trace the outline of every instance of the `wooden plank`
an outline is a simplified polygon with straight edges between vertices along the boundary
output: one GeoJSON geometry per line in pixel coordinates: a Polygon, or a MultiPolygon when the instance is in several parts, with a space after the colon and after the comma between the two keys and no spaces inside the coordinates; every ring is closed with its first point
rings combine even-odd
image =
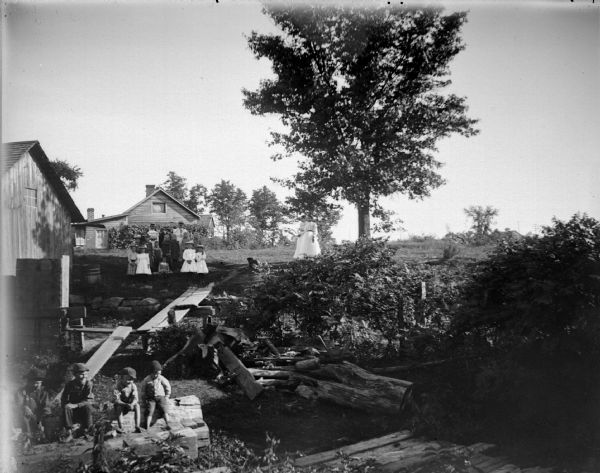
{"type": "Polygon", "coordinates": [[[186,310],[182,307],[179,315],[179,320],[177,320],[178,315],[176,310],[176,320],[179,321],[186,315],[189,310],[189,306],[198,306],[210,293],[213,287],[213,283],[211,283],[206,287],[201,288],[197,287],[190,287],[180,296],[160,311],[144,324],[136,330],[139,332],[152,332],[168,326],[168,313],[170,310],[181,306],[188,306],[185,313],[181,312],[181,311],[186,310]]]}
{"type": "Polygon", "coordinates": [[[257,382],[245,366],[235,355],[229,348],[221,343],[219,343],[217,347],[217,352],[219,359],[226,367],[230,373],[235,379],[236,383],[242,388],[250,400],[255,399],[263,390],[262,385],[257,382]]]}
{"type": "Polygon", "coordinates": [[[132,330],[132,327],[126,326],[118,326],[107,339],[95,352],[86,363],[89,369],[88,378],[91,379],[95,376],[113,354],[119,347],[132,330]]]}
{"type": "Polygon", "coordinates": [[[116,329],[112,328],[92,327],[70,327],[66,329],[64,329],[68,332],[72,332],[93,333],[104,333],[111,334],[116,329]]]}
{"type": "Polygon", "coordinates": [[[304,467],[327,462],[336,459],[339,452],[348,455],[352,455],[386,445],[408,439],[413,435],[408,431],[400,431],[384,436],[371,439],[354,444],[339,448],[300,458],[294,461],[294,465],[300,467],[304,467]]]}
{"type": "Polygon", "coordinates": [[[70,289],[69,285],[70,273],[70,255],[62,255],[61,262],[61,303],[60,307],[69,307],[69,295],[70,289]]]}

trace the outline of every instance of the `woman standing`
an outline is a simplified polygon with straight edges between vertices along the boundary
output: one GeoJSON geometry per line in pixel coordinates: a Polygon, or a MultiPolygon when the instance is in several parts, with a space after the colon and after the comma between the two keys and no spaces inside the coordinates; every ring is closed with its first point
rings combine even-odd
{"type": "Polygon", "coordinates": [[[294,259],[301,259],[307,257],[311,257],[318,256],[321,252],[317,237],[318,232],[316,223],[308,221],[304,218],[300,225],[296,248],[294,255],[294,259]]]}

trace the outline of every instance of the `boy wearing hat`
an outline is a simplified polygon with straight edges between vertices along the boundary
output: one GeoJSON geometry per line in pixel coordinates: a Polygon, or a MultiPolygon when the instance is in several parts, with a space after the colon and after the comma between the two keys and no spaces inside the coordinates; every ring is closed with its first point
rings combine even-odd
{"type": "Polygon", "coordinates": [[[119,373],[120,377],[114,392],[115,396],[115,408],[117,415],[118,428],[117,433],[123,433],[123,428],[122,424],[124,415],[131,411],[134,411],[135,433],[141,433],[140,426],[140,410],[138,398],[138,391],[135,383],[136,375],[136,370],[130,367],[126,367],[119,373]]]}
{"type": "Polygon", "coordinates": [[[161,374],[162,370],[162,365],[155,359],[152,363],[153,372],[142,381],[142,400],[145,407],[146,417],[146,429],[150,428],[153,415],[158,404],[159,408],[165,421],[167,430],[171,430],[168,419],[169,404],[168,401],[171,391],[171,387],[169,381],[161,374]]]}
{"type": "Polygon", "coordinates": [[[63,411],[63,418],[64,426],[67,431],[67,437],[63,440],[67,442],[73,439],[73,427],[74,421],[78,421],[83,429],[88,429],[92,424],[92,411],[91,402],[93,398],[91,381],[87,379],[87,373],[89,369],[84,363],[75,363],[72,369],[74,379],[66,383],[65,387],[61,396],[61,404],[63,411]]]}
{"type": "Polygon", "coordinates": [[[44,379],[46,375],[44,371],[33,367],[27,375],[27,386],[17,394],[17,402],[20,412],[25,433],[30,438],[34,432],[39,432],[43,438],[44,425],[43,424],[44,417],[51,415],[51,410],[48,392],[43,385],[44,379]]]}

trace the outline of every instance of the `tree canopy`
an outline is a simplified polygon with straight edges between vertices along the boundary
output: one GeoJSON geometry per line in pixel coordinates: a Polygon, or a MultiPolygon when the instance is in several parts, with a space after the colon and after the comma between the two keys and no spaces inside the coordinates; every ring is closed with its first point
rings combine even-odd
{"type": "Polygon", "coordinates": [[[284,214],[282,205],[277,198],[276,194],[267,187],[264,186],[253,191],[248,207],[250,215],[250,223],[257,231],[260,242],[263,245],[267,240],[272,245],[274,245],[277,237],[280,233],[279,226],[284,220],[284,214]]]}
{"type": "Polygon", "coordinates": [[[304,189],[296,186],[294,195],[287,197],[285,201],[288,216],[298,220],[303,217],[316,222],[321,241],[326,241],[331,239],[332,235],[332,228],[337,224],[341,217],[341,206],[333,202],[324,195],[304,189]]]}
{"type": "Polygon", "coordinates": [[[197,213],[202,213],[205,211],[207,190],[206,187],[200,184],[196,184],[188,189],[187,179],[179,175],[173,171],[168,171],[167,178],[161,185],[162,188],[193,211],[197,213]]]}
{"type": "Polygon", "coordinates": [[[299,171],[287,184],[345,199],[357,206],[359,213],[359,234],[370,235],[370,214],[381,209],[378,202],[381,197],[401,192],[411,198],[422,198],[444,182],[437,170],[442,165],[435,157],[437,141],[454,133],[470,136],[476,133],[474,120],[467,117],[466,99],[452,94],[442,94],[440,90],[449,85],[449,62],[465,47],[459,34],[467,13],[455,13],[444,16],[439,9],[419,9],[316,5],[297,7],[269,5],[264,10],[281,30],[283,34],[260,34],[254,31],[248,39],[249,46],[257,58],[265,58],[271,61],[275,79],[264,79],[256,91],[244,90],[244,104],[254,115],[277,114],[287,128],[287,132],[272,132],[272,142],[284,150],[273,159],[300,155],[299,171]]]}
{"type": "Polygon", "coordinates": [[[50,161],[50,163],[55,172],[59,177],[64,186],[69,190],[73,191],[77,189],[78,185],[78,179],[83,176],[83,171],[78,167],[80,166],[73,165],[63,160],[53,160],[55,161],[50,161]]]}
{"type": "Polygon", "coordinates": [[[226,233],[226,240],[230,242],[231,231],[234,227],[243,224],[246,218],[245,214],[248,204],[246,194],[239,188],[229,181],[225,180],[221,180],[221,182],[216,184],[207,197],[207,201],[211,209],[217,216],[221,224],[225,227],[226,233]]]}

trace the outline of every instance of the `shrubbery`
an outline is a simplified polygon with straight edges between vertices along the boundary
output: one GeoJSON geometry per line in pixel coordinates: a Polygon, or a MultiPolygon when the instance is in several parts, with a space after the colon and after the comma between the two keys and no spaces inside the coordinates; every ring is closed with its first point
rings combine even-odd
{"type": "Polygon", "coordinates": [[[354,243],[337,245],[317,258],[293,261],[276,270],[264,265],[261,270],[262,279],[247,294],[252,302],[250,310],[254,313],[257,327],[279,339],[285,330],[295,329],[310,336],[327,334],[341,343],[362,353],[370,353],[373,357],[394,356],[411,346],[412,336],[426,329],[429,333],[442,332],[449,322],[446,311],[453,303],[459,291],[437,290],[446,285],[441,277],[435,276],[432,270],[415,267],[411,269],[393,260],[394,250],[389,249],[384,241],[362,239],[354,243]],[[426,299],[421,299],[421,282],[426,282],[432,290],[426,299]]]}
{"type": "MultiPolygon", "coordinates": [[[[150,228],[149,225],[121,225],[118,227],[108,229],[108,243],[109,249],[127,249],[135,240],[136,235],[146,236],[150,228]]],[[[193,236],[201,242],[208,247],[215,238],[208,238],[208,230],[205,226],[188,224],[183,227],[193,236]]],[[[156,231],[162,231],[172,232],[173,228],[172,224],[164,226],[157,224],[156,231]]]]}
{"type": "Polygon", "coordinates": [[[555,453],[561,449],[562,453],[592,451],[598,443],[599,422],[589,413],[596,412],[600,395],[600,374],[598,370],[600,359],[600,222],[586,216],[577,215],[566,222],[554,220],[553,225],[544,229],[541,236],[500,243],[491,258],[481,264],[478,272],[465,290],[465,304],[454,316],[444,347],[448,355],[465,354],[472,355],[468,362],[447,365],[430,391],[416,422],[440,436],[462,426],[461,433],[477,435],[485,426],[494,425],[495,434],[511,440],[516,433],[544,440],[555,453]]]}

